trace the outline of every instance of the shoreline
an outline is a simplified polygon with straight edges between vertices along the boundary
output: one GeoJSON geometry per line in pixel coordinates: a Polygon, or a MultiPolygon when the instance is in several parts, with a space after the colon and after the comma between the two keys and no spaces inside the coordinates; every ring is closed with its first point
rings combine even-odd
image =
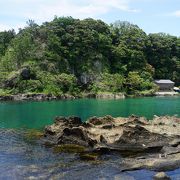
{"type": "Polygon", "coordinates": [[[3,95],[5,96],[0,95],[0,101],[43,101],[60,100],[71,100],[85,98],[103,99],[124,99],[125,97],[126,96],[122,93],[104,93],[94,94],[90,93],[84,94],[80,96],[75,96],[68,94],[64,94],[57,96],[56,96],[49,94],[38,93],[36,94],[26,94],[8,95],[3,95]]]}
{"type": "Polygon", "coordinates": [[[117,99],[115,100],[128,98],[145,97],[166,97],[175,96],[179,97],[180,95],[180,93],[174,93],[176,92],[168,93],[161,93],[157,92],[156,94],[152,95],[144,95],[139,96],[135,95],[127,95],[124,93],[112,93],[106,92],[108,93],[96,93],[98,94],[91,93],[87,93],[79,96],[75,96],[68,94],[64,94],[57,96],[50,94],[39,93],[33,94],[25,94],[7,95],[0,95],[0,102],[3,101],[43,101],[62,100],[70,100],[86,98],[101,99],[110,99],[108,100],[117,99]]]}
{"type": "Polygon", "coordinates": [[[44,101],[59,100],[68,100],[75,99],[79,98],[68,94],[60,95],[61,96],[56,96],[49,94],[38,93],[36,94],[24,94],[10,95],[0,96],[0,101],[44,101]]]}

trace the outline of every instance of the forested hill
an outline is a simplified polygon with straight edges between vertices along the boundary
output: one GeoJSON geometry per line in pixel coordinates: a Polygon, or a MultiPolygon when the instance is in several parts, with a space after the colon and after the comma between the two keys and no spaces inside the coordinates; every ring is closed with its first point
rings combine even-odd
{"type": "Polygon", "coordinates": [[[153,83],[153,79],[172,79],[178,86],[180,83],[180,38],[162,33],[148,35],[136,25],[125,22],[118,21],[113,24],[109,25],[100,20],[88,19],[81,20],[70,17],[55,17],[53,21],[44,23],[40,26],[30,20],[25,28],[20,30],[17,34],[12,30],[0,32],[0,94],[7,93],[11,94],[26,93],[45,93],[60,94],[64,93],[77,94],[81,92],[125,92],[129,94],[137,94],[140,92],[153,91],[157,88],[153,83]]]}

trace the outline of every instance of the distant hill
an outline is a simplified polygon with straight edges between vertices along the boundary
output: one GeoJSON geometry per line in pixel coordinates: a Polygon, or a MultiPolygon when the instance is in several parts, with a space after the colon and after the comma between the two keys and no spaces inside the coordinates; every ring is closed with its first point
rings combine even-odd
{"type": "Polygon", "coordinates": [[[113,24],[109,25],[100,20],[88,19],[81,20],[70,17],[55,17],[53,21],[44,23],[39,26],[34,21],[29,20],[26,28],[20,30],[17,34],[12,30],[0,32],[0,94],[37,93],[49,93],[57,95],[66,93],[73,94],[79,94],[83,92],[124,92],[128,94],[140,94],[140,92],[154,92],[157,87],[153,84],[153,79],[172,79],[178,86],[180,83],[180,38],[162,33],[148,35],[136,25],[125,22],[117,21],[113,24]]]}

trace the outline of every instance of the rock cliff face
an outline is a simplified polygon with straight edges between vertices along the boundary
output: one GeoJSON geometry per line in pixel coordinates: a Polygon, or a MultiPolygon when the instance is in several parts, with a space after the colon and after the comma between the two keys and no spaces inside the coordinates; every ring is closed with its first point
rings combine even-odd
{"type": "Polygon", "coordinates": [[[90,118],[87,122],[83,123],[80,118],[76,117],[71,117],[67,118],[63,117],[56,117],[54,124],[50,125],[45,128],[44,136],[45,136],[44,140],[52,144],[57,145],[61,145],[70,144],[83,146],[90,151],[103,153],[112,152],[117,152],[124,158],[122,162],[123,167],[122,171],[139,169],[144,168],[163,171],[164,170],[169,170],[174,169],[180,167],[180,118],[174,117],[156,117],[152,120],[148,121],[144,118],[140,117],[132,116],[128,118],[114,118],[110,116],[106,116],[101,118],[94,117],[90,118]]]}
{"type": "Polygon", "coordinates": [[[114,93],[116,94],[110,93],[101,93],[103,94],[99,94],[95,95],[95,98],[100,99],[124,99],[125,97],[126,96],[122,93],[114,93]]]}

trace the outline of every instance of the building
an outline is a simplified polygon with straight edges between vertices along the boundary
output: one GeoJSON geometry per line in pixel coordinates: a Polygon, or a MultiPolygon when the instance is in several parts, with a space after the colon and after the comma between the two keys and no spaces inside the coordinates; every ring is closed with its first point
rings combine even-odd
{"type": "Polygon", "coordinates": [[[156,80],[154,81],[157,86],[159,86],[159,90],[162,91],[172,91],[174,87],[174,83],[175,84],[173,81],[166,79],[159,79],[161,80],[156,80]]]}

